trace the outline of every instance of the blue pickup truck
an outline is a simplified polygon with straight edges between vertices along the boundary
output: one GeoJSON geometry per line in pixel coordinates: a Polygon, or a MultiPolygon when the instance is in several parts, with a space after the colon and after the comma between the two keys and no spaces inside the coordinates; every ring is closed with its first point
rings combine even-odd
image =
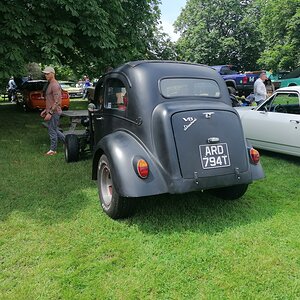
{"type": "Polygon", "coordinates": [[[255,80],[259,77],[259,73],[249,73],[251,72],[241,73],[239,72],[237,67],[233,65],[219,65],[215,66],[211,67],[216,70],[223,78],[225,81],[230,93],[236,95],[243,96],[241,95],[248,96],[253,90],[255,80]]]}

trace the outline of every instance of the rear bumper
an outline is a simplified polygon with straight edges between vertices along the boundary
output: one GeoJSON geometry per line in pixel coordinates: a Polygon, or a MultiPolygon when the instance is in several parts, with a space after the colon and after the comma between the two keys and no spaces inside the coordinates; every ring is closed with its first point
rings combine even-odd
{"type": "MultiPolygon", "coordinates": [[[[245,173],[238,174],[232,174],[219,176],[207,177],[202,177],[202,178],[195,176],[195,179],[185,179],[175,180],[170,184],[168,192],[172,194],[179,194],[184,193],[201,190],[207,190],[216,188],[227,187],[242,184],[248,184],[252,183],[254,179],[249,171],[245,173]]],[[[254,178],[257,179],[259,178],[254,178]]]]}

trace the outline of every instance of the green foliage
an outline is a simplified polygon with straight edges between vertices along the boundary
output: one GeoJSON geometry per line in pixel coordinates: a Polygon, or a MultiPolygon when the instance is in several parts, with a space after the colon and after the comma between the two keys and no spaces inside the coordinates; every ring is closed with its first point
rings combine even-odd
{"type": "Polygon", "coordinates": [[[90,76],[96,76],[109,65],[115,66],[127,60],[144,58],[153,50],[149,48],[155,42],[159,15],[158,4],[161,0],[87,0],[83,2],[79,2],[68,0],[46,0],[42,1],[28,0],[17,0],[13,1],[3,0],[0,9],[0,28],[0,54],[2,58],[0,62],[0,78],[8,78],[10,74],[19,75],[24,75],[26,63],[35,62],[46,64],[52,64],[69,65],[77,74],[89,73],[90,76]]]}
{"type": "MultiPolygon", "coordinates": [[[[71,299],[130,299],[267,299],[300,299],[300,242],[299,159],[263,152],[261,157],[266,175],[265,179],[252,184],[243,198],[238,201],[222,201],[205,192],[179,195],[164,195],[140,199],[136,215],[129,219],[121,221],[112,221],[102,211],[98,199],[96,183],[91,180],[91,159],[89,155],[77,163],[65,163],[61,143],[56,156],[46,157],[42,154],[48,150],[49,141],[46,129],[41,126],[41,119],[38,112],[26,113],[12,104],[0,104],[0,168],[1,172],[0,191],[0,291],[1,299],[71,299]]],[[[83,100],[71,101],[71,109],[82,109],[83,100]]],[[[68,120],[61,118],[62,127],[67,126],[68,120]]]]}
{"type": "Polygon", "coordinates": [[[271,69],[275,71],[285,69],[285,70],[294,69],[300,65],[300,55],[299,51],[300,45],[300,4],[299,0],[277,0],[267,1],[259,0],[258,2],[261,8],[262,17],[260,23],[260,28],[265,45],[265,49],[262,54],[259,63],[266,68],[271,69]]]}
{"type": "Polygon", "coordinates": [[[175,23],[176,29],[181,33],[181,37],[177,43],[177,47],[180,58],[185,60],[213,65],[229,63],[239,65],[247,69],[252,69],[256,67],[256,61],[259,56],[259,50],[261,46],[260,34],[257,25],[257,18],[252,17],[258,14],[257,8],[253,5],[253,1],[225,0],[218,0],[214,1],[208,0],[189,0],[185,8],[175,23]]]}

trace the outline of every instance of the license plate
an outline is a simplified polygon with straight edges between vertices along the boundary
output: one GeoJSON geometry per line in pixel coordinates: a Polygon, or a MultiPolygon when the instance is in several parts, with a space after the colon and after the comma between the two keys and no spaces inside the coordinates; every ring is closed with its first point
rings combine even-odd
{"type": "Polygon", "coordinates": [[[199,146],[201,162],[203,170],[204,169],[210,169],[230,166],[230,158],[229,156],[227,143],[221,143],[217,144],[213,144],[201,145],[199,146]]]}

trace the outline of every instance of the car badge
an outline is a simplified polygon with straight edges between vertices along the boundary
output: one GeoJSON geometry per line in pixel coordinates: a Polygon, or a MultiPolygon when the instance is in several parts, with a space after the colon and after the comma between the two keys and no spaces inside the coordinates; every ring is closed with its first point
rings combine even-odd
{"type": "Polygon", "coordinates": [[[215,112],[206,112],[202,114],[206,116],[205,117],[206,119],[210,119],[214,113],[215,112]]]}
{"type": "Polygon", "coordinates": [[[187,131],[197,120],[196,118],[192,117],[186,117],[188,118],[183,118],[184,122],[189,122],[189,124],[184,124],[183,127],[184,131],[187,131]]]}

